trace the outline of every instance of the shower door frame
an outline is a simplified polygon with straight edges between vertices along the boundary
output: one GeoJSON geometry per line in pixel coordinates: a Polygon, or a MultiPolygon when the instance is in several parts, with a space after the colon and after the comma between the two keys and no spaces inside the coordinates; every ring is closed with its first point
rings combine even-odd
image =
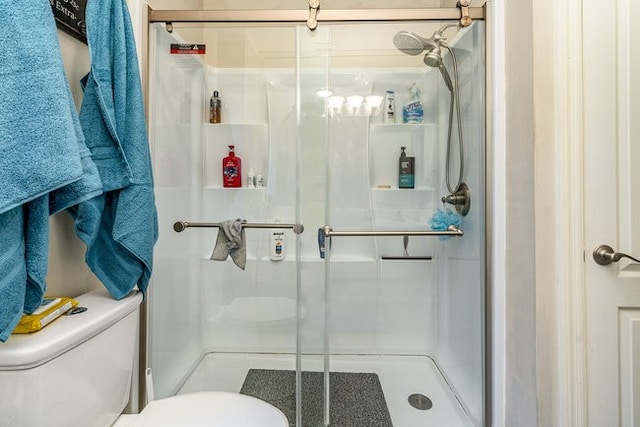
{"type": "MultiPolygon", "coordinates": [[[[490,236],[493,228],[491,218],[493,178],[492,171],[492,137],[493,133],[491,110],[489,106],[493,104],[491,85],[492,32],[490,22],[490,3],[486,3],[481,7],[468,7],[468,15],[473,20],[485,21],[485,80],[484,84],[485,102],[484,114],[485,168],[484,178],[485,198],[484,208],[485,228],[484,308],[483,365],[483,425],[491,425],[492,393],[491,370],[492,362],[491,308],[492,248],[490,236]]],[[[145,105],[149,106],[150,62],[150,51],[149,46],[151,23],[163,23],[169,25],[173,23],[291,23],[306,24],[311,14],[306,10],[157,10],[146,4],[141,6],[141,17],[144,25],[140,42],[140,64],[145,105]]],[[[421,8],[416,9],[322,9],[316,16],[317,24],[345,23],[461,20],[461,8],[421,8]]],[[[148,297],[141,303],[139,339],[139,366],[149,367],[149,318],[148,297]]],[[[132,382],[131,410],[141,410],[148,401],[146,369],[138,369],[138,380],[132,382]]],[[[150,123],[149,110],[147,106],[147,127],[150,123]]],[[[151,287],[148,292],[153,292],[151,287]]]]}

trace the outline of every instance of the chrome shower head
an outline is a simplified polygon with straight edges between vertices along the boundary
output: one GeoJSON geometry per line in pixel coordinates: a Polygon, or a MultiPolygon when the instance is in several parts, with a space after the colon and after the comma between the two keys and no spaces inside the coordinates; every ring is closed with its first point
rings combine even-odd
{"type": "Polygon", "coordinates": [[[434,38],[428,39],[422,37],[416,34],[406,31],[400,31],[393,37],[393,42],[397,49],[406,54],[411,55],[418,55],[427,49],[429,49],[437,46],[437,42],[434,38]]]}
{"type": "Polygon", "coordinates": [[[393,39],[393,42],[397,49],[406,54],[415,56],[418,55],[424,51],[438,47],[443,39],[443,32],[447,29],[453,27],[459,27],[459,22],[454,24],[446,24],[433,33],[430,38],[425,38],[408,31],[401,31],[396,34],[393,39]]]}

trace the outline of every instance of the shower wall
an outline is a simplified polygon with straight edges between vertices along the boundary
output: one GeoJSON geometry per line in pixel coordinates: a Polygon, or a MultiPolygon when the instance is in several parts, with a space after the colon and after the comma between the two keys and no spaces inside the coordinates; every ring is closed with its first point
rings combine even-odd
{"type": "MultiPolygon", "coordinates": [[[[296,74],[294,27],[279,29],[291,43],[291,57],[274,52],[266,58],[259,55],[238,29],[221,30],[210,40],[206,29],[176,29],[171,35],[161,25],[153,25],[152,111],[152,149],[160,227],[152,291],[152,363],[157,396],[173,394],[203,354],[210,352],[246,352],[296,354],[296,301],[301,300],[303,351],[314,355],[323,353],[324,311],[328,307],[331,354],[395,354],[431,356],[474,420],[482,419],[484,243],[484,76],[482,23],[478,23],[452,40],[458,55],[466,156],[465,182],[472,188],[472,209],[463,221],[464,237],[447,240],[421,237],[409,238],[409,255],[433,256],[433,261],[386,261],[382,255],[403,255],[403,238],[342,238],[332,241],[330,305],[325,307],[324,260],[319,257],[316,229],[328,223],[336,229],[421,230],[430,228],[429,219],[446,193],[444,170],[450,96],[437,70],[427,69],[419,58],[412,58],[415,65],[396,66],[383,54],[380,64],[365,56],[355,68],[352,59],[337,58],[327,65],[300,41],[302,74],[296,74]],[[287,230],[284,261],[269,260],[269,230],[246,229],[247,263],[243,271],[232,262],[209,261],[217,236],[216,228],[193,228],[178,234],[171,230],[174,221],[217,222],[236,218],[254,222],[304,223],[305,231],[300,237],[287,230]],[[344,95],[383,95],[388,88],[396,91],[397,110],[409,97],[408,87],[414,82],[421,88],[426,123],[385,125],[380,115],[332,115],[316,91],[323,87],[337,88],[344,95]],[[243,189],[222,189],[220,163],[230,143],[242,161],[243,189]],[[397,160],[401,144],[417,159],[416,190],[397,190],[397,160]],[[184,41],[207,41],[207,55],[170,55],[169,44],[184,41]],[[206,105],[213,90],[219,90],[223,103],[222,124],[206,124],[206,105]],[[265,188],[245,188],[248,168],[264,175],[265,188]],[[296,278],[299,261],[302,286],[298,295],[296,278]],[[228,49],[230,40],[234,55],[221,55],[221,49],[228,49]]],[[[321,27],[314,33],[315,42],[366,37],[365,25],[321,27]]],[[[384,34],[390,48],[397,25],[376,28],[384,34]]],[[[414,24],[421,33],[429,33],[424,24],[414,24]]]]}
{"type": "Polygon", "coordinates": [[[203,352],[203,347],[201,334],[203,309],[201,298],[202,253],[200,247],[202,236],[198,233],[186,233],[176,238],[172,229],[173,222],[200,211],[202,206],[202,153],[200,141],[203,133],[201,114],[193,114],[201,111],[201,92],[206,70],[196,56],[185,55],[178,58],[170,55],[168,49],[154,48],[176,42],[175,38],[164,30],[155,32],[159,42],[151,48],[155,59],[150,71],[153,88],[152,101],[149,106],[151,119],[150,136],[160,236],[155,248],[153,281],[148,293],[150,300],[150,327],[151,365],[154,372],[154,385],[157,396],[171,396],[203,352]]]}

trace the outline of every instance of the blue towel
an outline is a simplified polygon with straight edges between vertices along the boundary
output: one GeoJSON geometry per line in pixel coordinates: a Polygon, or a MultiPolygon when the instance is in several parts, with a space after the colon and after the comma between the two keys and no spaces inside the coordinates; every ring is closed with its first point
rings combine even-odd
{"type": "Polygon", "coordinates": [[[9,336],[23,313],[32,313],[41,303],[46,287],[45,281],[47,272],[49,228],[49,197],[45,195],[31,202],[0,214],[0,249],[0,271],[4,273],[0,278],[0,303],[2,307],[0,311],[0,341],[5,341],[9,336]]]}
{"type": "Polygon", "coordinates": [[[0,65],[0,175],[0,212],[4,212],[79,179],[83,172],[67,94],[69,90],[62,62],[55,25],[50,6],[46,1],[26,2],[17,7],[14,2],[1,1],[0,6],[2,21],[0,28],[0,45],[2,49],[2,61],[0,65]]]}
{"type": "Polygon", "coordinates": [[[20,206],[0,214],[0,270],[1,274],[0,279],[0,341],[6,341],[22,315],[26,289],[26,265],[24,261],[25,252],[24,235],[23,229],[24,227],[23,208],[20,206]]]}
{"type": "Polygon", "coordinates": [[[101,183],[84,140],[61,58],[57,32],[50,4],[44,0],[21,4],[19,8],[9,2],[0,2],[0,15],[3,19],[0,34],[3,58],[0,64],[0,168],[0,297],[0,341],[6,340],[23,312],[30,313],[39,306],[46,287],[49,229],[49,214],[101,193],[101,183]]]}
{"type": "Polygon", "coordinates": [[[138,64],[129,13],[124,0],[93,0],[88,2],[85,16],[91,67],[89,74],[83,79],[84,97],[80,112],[80,120],[87,144],[102,180],[104,194],[81,203],[68,209],[75,220],[77,233],[87,246],[86,262],[115,299],[122,299],[136,286],[145,293],[152,272],[153,248],[158,236],[158,228],[150,158],[138,64]]]}

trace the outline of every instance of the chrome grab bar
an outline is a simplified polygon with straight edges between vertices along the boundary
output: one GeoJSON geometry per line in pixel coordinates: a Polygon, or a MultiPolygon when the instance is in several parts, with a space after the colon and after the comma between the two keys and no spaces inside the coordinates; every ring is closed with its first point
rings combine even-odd
{"type": "Polygon", "coordinates": [[[451,224],[446,231],[427,230],[425,231],[352,231],[334,231],[331,226],[325,225],[322,229],[325,237],[332,237],[353,236],[357,237],[362,236],[371,236],[375,237],[382,236],[454,236],[458,237],[464,234],[463,230],[451,224]]]}
{"type": "MultiPolygon", "coordinates": [[[[295,223],[290,224],[276,223],[252,223],[242,222],[242,227],[245,228],[274,229],[292,229],[295,234],[301,234],[304,230],[304,225],[295,223]]],[[[176,221],[173,226],[174,231],[181,232],[190,227],[198,227],[217,228],[221,226],[221,223],[202,223],[198,222],[176,221]]]]}

